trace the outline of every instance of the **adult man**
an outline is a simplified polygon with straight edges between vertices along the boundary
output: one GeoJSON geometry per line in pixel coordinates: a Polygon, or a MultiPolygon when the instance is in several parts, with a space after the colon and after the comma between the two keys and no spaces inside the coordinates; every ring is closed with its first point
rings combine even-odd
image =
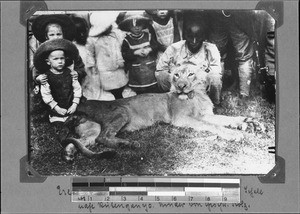
{"type": "Polygon", "coordinates": [[[216,44],[221,54],[222,70],[224,70],[224,62],[227,56],[227,45],[230,38],[235,52],[235,59],[237,63],[237,66],[239,78],[239,91],[241,99],[244,100],[248,97],[250,92],[251,76],[253,72],[253,61],[252,57],[254,52],[253,46],[253,42],[250,37],[247,31],[252,31],[252,22],[251,13],[246,13],[243,11],[238,11],[230,12],[222,10],[212,10],[207,13],[208,15],[208,19],[210,22],[211,31],[209,36],[209,40],[215,44],[216,44]]]}
{"type": "Polygon", "coordinates": [[[204,20],[198,18],[196,19],[189,19],[189,21],[184,24],[183,32],[185,36],[185,40],[180,41],[173,44],[169,46],[158,61],[155,74],[158,82],[159,87],[166,92],[170,90],[170,78],[172,70],[172,67],[180,66],[186,64],[190,64],[194,66],[198,66],[205,69],[207,73],[207,87],[209,90],[209,95],[215,105],[220,105],[220,94],[222,85],[221,76],[222,78],[221,69],[221,64],[219,51],[215,45],[206,41],[208,34],[208,28],[204,20]]]}

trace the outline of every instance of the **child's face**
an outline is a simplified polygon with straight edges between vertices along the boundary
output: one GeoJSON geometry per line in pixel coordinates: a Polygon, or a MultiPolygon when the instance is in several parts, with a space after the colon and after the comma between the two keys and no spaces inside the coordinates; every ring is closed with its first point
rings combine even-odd
{"type": "Polygon", "coordinates": [[[135,35],[140,35],[141,34],[143,29],[144,29],[144,26],[142,24],[134,23],[136,24],[132,24],[130,28],[130,32],[135,35]]]}
{"type": "Polygon", "coordinates": [[[61,71],[64,68],[65,64],[65,60],[64,51],[60,50],[56,50],[54,51],[53,51],[49,54],[48,59],[46,59],[47,64],[50,65],[51,68],[57,71],[61,71]]]}
{"type": "Polygon", "coordinates": [[[158,18],[163,19],[165,19],[166,18],[168,14],[168,10],[157,10],[156,14],[158,18]]]}
{"type": "Polygon", "coordinates": [[[49,24],[46,28],[46,39],[49,40],[55,39],[59,39],[63,38],[63,32],[61,26],[60,26],[56,24],[49,24]]]}
{"type": "Polygon", "coordinates": [[[190,26],[189,26],[186,31],[186,43],[189,50],[193,53],[197,53],[200,49],[203,43],[204,40],[205,42],[205,35],[203,31],[203,30],[200,29],[200,26],[194,25],[190,26]]]}

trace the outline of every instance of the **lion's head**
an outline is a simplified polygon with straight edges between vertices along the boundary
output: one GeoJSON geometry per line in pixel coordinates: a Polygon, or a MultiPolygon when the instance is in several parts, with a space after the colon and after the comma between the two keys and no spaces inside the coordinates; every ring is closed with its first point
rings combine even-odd
{"type": "Polygon", "coordinates": [[[180,99],[191,99],[193,98],[195,93],[205,93],[207,86],[206,78],[207,74],[203,68],[202,70],[202,67],[191,65],[185,65],[177,67],[172,71],[171,87],[170,91],[178,94],[180,99]]]}

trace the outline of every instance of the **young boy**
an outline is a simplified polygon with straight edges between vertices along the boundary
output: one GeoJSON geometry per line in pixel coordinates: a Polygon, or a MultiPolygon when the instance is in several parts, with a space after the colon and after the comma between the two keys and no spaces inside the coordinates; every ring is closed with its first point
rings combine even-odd
{"type": "Polygon", "coordinates": [[[156,69],[157,43],[153,38],[150,33],[145,30],[149,25],[151,20],[138,12],[125,12],[123,15],[123,20],[119,22],[119,29],[123,30],[128,32],[128,33],[123,42],[121,47],[122,55],[125,61],[125,68],[129,73],[129,87],[138,94],[145,93],[157,93],[159,92],[156,79],[154,73],[156,69]]]}
{"type": "Polygon", "coordinates": [[[180,32],[177,20],[177,17],[172,10],[146,10],[146,12],[151,18],[153,20],[151,25],[149,27],[149,31],[152,35],[157,37],[156,38],[158,43],[158,59],[166,49],[168,47],[172,44],[181,40],[180,32]]]}
{"type": "MultiPolygon", "coordinates": [[[[76,29],[74,24],[70,17],[64,14],[51,14],[49,15],[40,15],[33,20],[32,27],[32,32],[34,36],[40,43],[44,43],[46,41],[54,39],[59,39],[63,38],[72,42],[76,34],[76,29]]],[[[73,62],[68,64],[73,65],[72,74],[74,77],[78,76],[79,82],[82,82],[86,76],[85,67],[81,57],[78,54],[78,57],[74,59],[74,65],[73,62]]],[[[37,68],[33,67],[32,70],[33,76],[33,80],[37,82],[42,84],[47,81],[47,75],[41,73],[37,68]]]]}
{"type": "Polygon", "coordinates": [[[49,120],[51,123],[58,122],[65,122],[69,115],[75,112],[78,104],[82,95],[82,90],[80,85],[77,79],[71,76],[71,71],[68,67],[73,59],[78,58],[78,51],[75,45],[71,42],[67,40],[63,39],[54,39],[45,42],[38,48],[34,55],[34,65],[38,70],[47,75],[47,81],[41,85],[41,93],[43,101],[50,107],[49,116],[49,120]],[[72,60],[69,61],[65,60],[68,58],[72,60]]]}

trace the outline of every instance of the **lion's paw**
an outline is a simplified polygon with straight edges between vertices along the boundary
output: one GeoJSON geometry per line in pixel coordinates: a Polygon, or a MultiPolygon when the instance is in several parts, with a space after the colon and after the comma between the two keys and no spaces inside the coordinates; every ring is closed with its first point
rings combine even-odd
{"type": "Polygon", "coordinates": [[[251,132],[256,132],[260,133],[265,132],[265,128],[264,125],[253,118],[246,118],[243,123],[238,126],[238,129],[241,130],[251,132]]]}

